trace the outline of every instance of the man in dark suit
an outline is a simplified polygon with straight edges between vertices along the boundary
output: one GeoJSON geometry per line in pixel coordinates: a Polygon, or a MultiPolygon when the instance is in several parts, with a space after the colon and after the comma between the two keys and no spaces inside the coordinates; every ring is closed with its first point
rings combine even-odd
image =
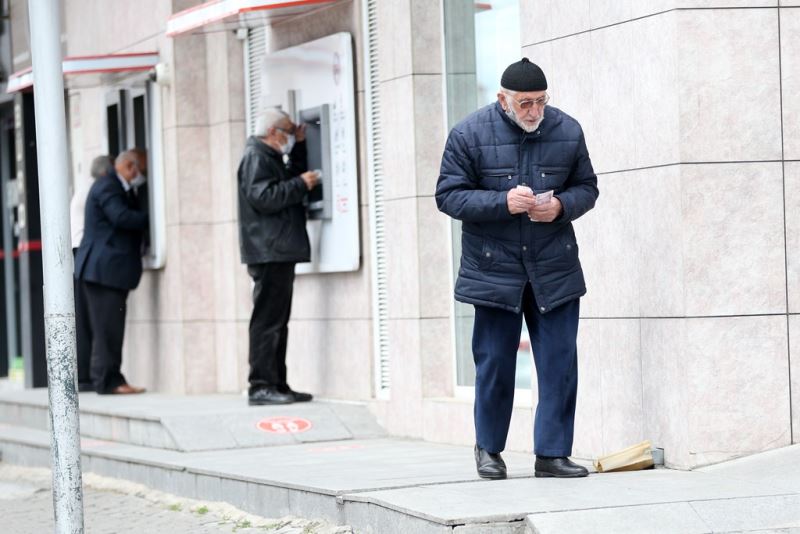
{"type": "Polygon", "coordinates": [[[120,370],[126,311],[126,300],[129,291],[137,287],[142,273],[141,250],[142,234],[148,223],[148,213],[137,208],[137,202],[132,197],[130,184],[139,173],[136,154],[129,151],[119,155],[115,162],[115,173],[97,180],[91,188],[86,202],[84,235],[75,260],[75,274],[81,294],[87,305],[92,338],[91,367],[90,374],[95,390],[100,394],[126,394],[141,393],[145,389],[129,386],[120,370]]]}

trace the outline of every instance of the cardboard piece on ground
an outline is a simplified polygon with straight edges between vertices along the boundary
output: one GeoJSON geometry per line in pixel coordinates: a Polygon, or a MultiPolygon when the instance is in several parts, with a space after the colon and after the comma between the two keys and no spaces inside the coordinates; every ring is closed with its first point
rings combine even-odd
{"type": "Polygon", "coordinates": [[[646,469],[654,465],[651,449],[651,442],[648,440],[622,450],[600,458],[594,461],[594,465],[598,473],[617,471],[630,471],[646,469]]]}

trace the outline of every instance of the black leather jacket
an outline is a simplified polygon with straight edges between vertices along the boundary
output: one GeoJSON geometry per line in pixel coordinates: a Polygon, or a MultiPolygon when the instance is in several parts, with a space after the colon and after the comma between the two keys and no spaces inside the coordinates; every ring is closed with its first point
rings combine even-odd
{"type": "Polygon", "coordinates": [[[281,154],[252,135],[247,141],[242,159],[237,172],[238,182],[240,249],[242,263],[249,264],[284,262],[310,262],[310,247],[306,227],[306,212],[303,202],[308,189],[299,175],[306,171],[306,151],[305,142],[297,142],[290,155],[290,164],[285,166],[281,154]]]}

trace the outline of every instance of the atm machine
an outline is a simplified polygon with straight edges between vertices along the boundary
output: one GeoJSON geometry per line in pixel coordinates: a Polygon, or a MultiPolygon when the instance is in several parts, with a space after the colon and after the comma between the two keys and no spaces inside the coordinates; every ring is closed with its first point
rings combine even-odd
{"type": "Polygon", "coordinates": [[[331,177],[330,108],[328,104],[300,111],[298,115],[298,124],[304,124],[306,132],[306,144],[309,170],[317,170],[321,172],[321,183],[310,192],[307,206],[309,219],[317,219],[330,220],[332,216],[331,200],[332,196],[332,185],[331,180],[325,177],[331,177]]]}
{"type": "Polygon", "coordinates": [[[307,205],[308,217],[307,229],[311,246],[311,262],[297,264],[296,274],[357,271],[360,267],[359,212],[358,193],[358,165],[356,145],[356,118],[352,35],[342,32],[265,55],[261,75],[261,92],[257,108],[277,107],[287,112],[297,124],[305,124],[309,170],[318,170],[322,173],[320,185],[310,192],[307,205]]]}

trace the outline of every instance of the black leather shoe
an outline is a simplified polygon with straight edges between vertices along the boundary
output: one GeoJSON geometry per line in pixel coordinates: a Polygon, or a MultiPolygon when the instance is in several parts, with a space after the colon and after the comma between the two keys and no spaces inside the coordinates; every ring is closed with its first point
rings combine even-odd
{"type": "Polygon", "coordinates": [[[292,390],[288,385],[284,387],[279,389],[280,392],[294,397],[294,402],[310,402],[313,398],[313,394],[303,392],[299,392],[292,390]]]}
{"type": "Polygon", "coordinates": [[[78,387],[78,391],[81,392],[93,392],[96,390],[91,382],[79,382],[78,387]]]}
{"type": "Polygon", "coordinates": [[[574,463],[566,457],[556,457],[554,458],[537,456],[535,463],[535,477],[540,478],[545,477],[568,478],[578,478],[588,476],[588,470],[584,467],[574,463]]]}
{"type": "Polygon", "coordinates": [[[488,479],[505,479],[507,475],[506,465],[501,457],[499,453],[493,454],[488,452],[481,448],[476,444],[474,449],[476,465],[478,474],[481,478],[488,479]]]}
{"type": "Polygon", "coordinates": [[[249,394],[249,405],[262,405],[285,404],[290,404],[294,402],[294,397],[287,393],[282,393],[273,387],[268,387],[259,389],[249,394]]]}

